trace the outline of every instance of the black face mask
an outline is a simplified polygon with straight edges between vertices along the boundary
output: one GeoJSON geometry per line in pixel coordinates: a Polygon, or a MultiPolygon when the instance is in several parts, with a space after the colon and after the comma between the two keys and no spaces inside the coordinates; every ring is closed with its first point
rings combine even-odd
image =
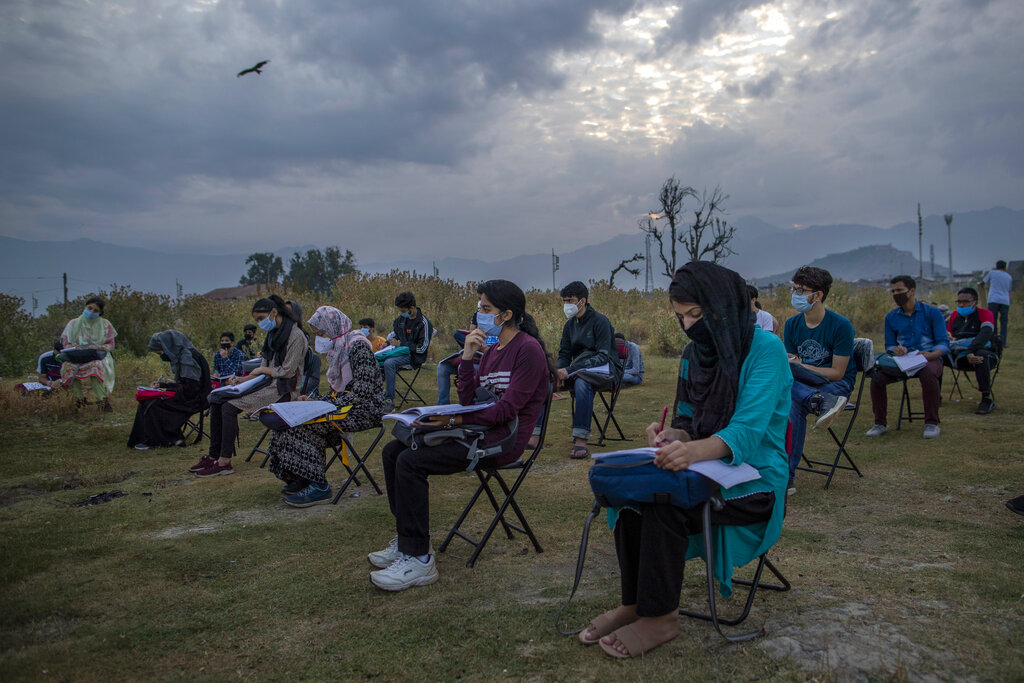
{"type": "Polygon", "coordinates": [[[254,333],[250,332],[246,332],[244,337],[248,340],[251,340],[255,337],[254,333]]]}
{"type": "Polygon", "coordinates": [[[713,339],[703,317],[701,319],[691,325],[689,329],[685,328],[682,321],[680,320],[680,325],[686,335],[694,342],[700,346],[708,348],[713,348],[713,339]]]}
{"type": "Polygon", "coordinates": [[[897,306],[903,307],[909,300],[909,292],[900,292],[902,293],[893,294],[892,297],[897,306]]]}
{"type": "Polygon", "coordinates": [[[165,352],[161,352],[160,355],[161,360],[165,361],[166,362],[171,362],[170,358],[165,352]]]}
{"type": "Polygon", "coordinates": [[[227,349],[231,347],[231,343],[229,342],[225,343],[221,343],[220,346],[223,349],[227,349]]]}

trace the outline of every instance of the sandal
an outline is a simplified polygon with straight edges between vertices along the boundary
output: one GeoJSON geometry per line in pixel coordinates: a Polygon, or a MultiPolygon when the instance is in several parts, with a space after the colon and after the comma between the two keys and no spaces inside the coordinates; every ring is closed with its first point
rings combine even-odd
{"type": "Polygon", "coordinates": [[[571,452],[570,457],[572,459],[584,459],[590,456],[589,450],[584,446],[574,446],[571,452]]]}
{"type": "Polygon", "coordinates": [[[641,634],[633,623],[616,629],[612,634],[625,648],[627,653],[623,654],[604,642],[599,642],[601,649],[610,656],[615,658],[624,659],[639,657],[669,640],[673,640],[675,636],[665,641],[655,641],[641,634]]]}
{"type": "Polygon", "coordinates": [[[597,644],[601,638],[615,631],[615,630],[632,622],[613,618],[610,611],[599,616],[590,621],[584,629],[579,632],[578,637],[581,643],[586,646],[597,644]],[[591,632],[597,635],[592,639],[585,637],[586,632],[591,632]]]}

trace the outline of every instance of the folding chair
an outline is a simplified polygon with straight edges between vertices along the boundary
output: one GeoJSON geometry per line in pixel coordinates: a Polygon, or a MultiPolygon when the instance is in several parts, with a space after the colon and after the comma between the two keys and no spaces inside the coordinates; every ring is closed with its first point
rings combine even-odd
{"type": "Polygon", "coordinates": [[[735,626],[743,622],[749,614],[758,588],[781,592],[785,592],[791,590],[791,584],[767,557],[767,552],[759,556],[754,576],[751,580],[733,578],[732,583],[749,587],[743,610],[736,618],[724,619],[718,615],[714,585],[714,568],[715,558],[712,538],[711,509],[720,509],[724,504],[716,492],[703,506],[702,511],[702,521],[705,556],[709,613],[694,612],[680,608],[680,615],[712,622],[716,630],[722,637],[731,642],[741,642],[755,638],[762,634],[761,629],[738,635],[726,635],[722,629],[722,625],[735,626]],[[761,578],[766,566],[781,584],[762,583],[761,578]]]}
{"type": "Polygon", "coordinates": [[[859,477],[863,476],[845,447],[859,412],[865,385],[869,380],[875,365],[872,340],[864,338],[855,338],[854,343],[852,360],[861,376],[859,388],[857,392],[856,400],[847,403],[844,412],[852,413],[840,440],[832,426],[828,427],[828,432],[838,447],[835,457],[832,461],[813,460],[804,452],[803,459],[807,466],[798,466],[798,470],[827,476],[823,489],[827,490],[837,469],[855,471],[859,477]],[[844,455],[849,465],[840,465],[840,460],[844,455]]]}
{"type": "Polygon", "coordinates": [[[415,366],[408,364],[403,364],[396,369],[396,379],[401,381],[405,388],[398,387],[396,391],[396,395],[399,400],[396,403],[397,407],[396,410],[401,410],[407,402],[417,401],[426,405],[427,403],[415,389],[414,385],[422,369],[423,365],[415,366]],[[413,371],[412,379],[408,381],[403,373],[409,371],[413,371]],[[409,398],[411,393],[413,398],[409,398]]]}
{"type": "MultiPolygon", "coordinates": [[[[614,411],[622,386],[621,380],[609,388],[601,390],[595,390],[595,398],[599,399],[605,410],[605,415],[603,421],[598,415],[596,409],[592,413],[592,420],[600,436],[596,445],[601,446],[610,441],[633,441],[633,439],[625,437],[623,431],[614,415],[614,411]],[[609,423],[616,429],[617,437],[609,436],[609,423]]],[[[571,411],[574,411],[575,403],[575,396],[571,395],[571,411]]]]}
{"type": "Polygon", "coordinates": [[[209,407],[188,417],[185,423],[182,427],[182,433],[183,439],[188,446],[188,440],[192,434],[196,435],[192,445],[196,445],[200,443],[204,436],[208,436],[204,429],[204,420],[209,414],[209,407]]]}
{"type": "Polygon", "coordinates": [[[908,388],[908,381],[910,377],[904,376],[902,379],[902,389],[899,413],[896,430],[900,430],[903,419],[912,423],[915,419],[919,420],[923,420],[925,415],[924,411],[913,411],[911,403],[911,399],[908,388]]]}
{"type": "MultiPolygon", "coordinates": [[[[945,366],[951,369],[953,377],[953,386],[950,391],[949,398],[951,400],[955,391],[959,394],[960,399],[964,398],[962,391],[959,385],[959,380],[962,373],[970,388],[980,391],[975,385],[971,378],[972,370],[961,370],[950,354],[946,354],[943,360],[945,366]]],[[[990,380],[990,384],[994,385],[1001,364],[1002,344],[1000,337],[993,336],[991,342],[992,347],[986,350],[990,351],[996,360],[991,369],[990,380]]],[[[994,399],[994,392],[990,387],[990,392],[994,399]]]]}
{"type": "Polygon", "coordinates": [[[479,485],[438,550],[443,553],[456,535],[475,547],[466,565],[471,569],[490,537],[500,522],[509,540],[514,538],[513,531],[526,535],[532,543],[537,553],[544,552],[515,498],[516,494],[533,465],[544,444],[552,399],[553,387],[549,386],[544,408],[539,439],[527,458],[518,460],[500,467],[485,469],[478,468],[474,470],[479,481],[479,485]],[[462,525],[482,494],[486,495],[494,511],[494,516],[484,534],[477,541],[460,529],[462,525]],[[502,475],[502,471],[520,471],[514,482],[510,487],[502,475]],[[496,496],[490,485],[492,480],[497,482],[504,496],[503,501],[499,504],[496,496]],[[510,507],[518,522],[506,520],[505,515],[510,507]]]}
{"type": "MultiPolygon", "coordinates": [[[[357,473],[362,470],[378,495],[384,494],[366,467],[366,462],[385,434],[385,427],[381,425],[373,441],[361,457],[351,439],[351,434],[347,432],[335,420],[329,420],[341,434],[342,443],[334,448],[334,453],[332,457],[327,463],[325,469],[329,469],[334,460],[340,460],[347,471],[349,475],[345,482],[338,489],[331,503],[336,505],[351,482],[354,482],[356,486],[362,486],[357,477],[357,473]],[[355,466],[351,468],[348,457],[350,452],[355,460],[355,466]]],[[[333,414],[324,417],[332,418],[333,414]]],[[[339,420],[343,425],[343,419],[339,420]]]]}
{"type": "MultiPolygon", "coordinates": [[[[307,349],[307,356],[305,360],[303,380],[299,393],[313,399],[319,395],[320,372],[321,366],[319,356],[314,353],[311,359],[307,349]]],[[[269,460],[270,455],[268,451],[261,448],[261,444],[265,441],[271,430],[266,428],[244,461],[249,462],[258,451],[265,456],[259,468],[264,468],[269,460]]]]}

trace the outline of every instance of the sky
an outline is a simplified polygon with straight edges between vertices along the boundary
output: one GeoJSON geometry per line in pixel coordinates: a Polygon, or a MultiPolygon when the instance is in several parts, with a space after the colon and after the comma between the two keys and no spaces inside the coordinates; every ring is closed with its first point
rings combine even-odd
{"type": "Polygon", "coordinates": [[[5,0],[0,11],[0,235],[35,240],[91,239],[165,250],[240,253],[309,244],[351,249],[359,261],[450,256],[498,260],[526,253],[571,250],[635,231],[640,216],[656,209],[657,190],[669,175],[699,190],[719,186],[728,194],[727,218],[752,215],[784,228],[843,222],[887,226],[915,218],[918,201],[927,215],[1001,206],[1024,208],[1024,52],[1021,41],[1024,5],[1017,0],[685,0],[673,2],[618,0],[399,0],[372,3],[344,0],[5,0]],[[234,75],[261,60],[270,60],[261,74],[234,75]]]}

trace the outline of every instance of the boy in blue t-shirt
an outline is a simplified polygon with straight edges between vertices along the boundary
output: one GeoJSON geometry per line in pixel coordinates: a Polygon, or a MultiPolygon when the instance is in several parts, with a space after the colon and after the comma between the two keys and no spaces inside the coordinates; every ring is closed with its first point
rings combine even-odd
{"type": "Polygon", "coordinates": [[[824,304],[833,280],[829,272],[820,268],[804,266],[797,270],[792,279],[792,305],[800,313],[787,319],[784,328],[784,342],[794,379],[790,420],[793,429],[790,459],[790,492],[795,471],[802,457],[806,431],[806,414],[812,413],[818,416],[814,428],[831,426],[837,416],[845,407],[856,379],[856,365],[850,361],[853,354],[854,331],[849,319],[827,309],[824,304]]]}

